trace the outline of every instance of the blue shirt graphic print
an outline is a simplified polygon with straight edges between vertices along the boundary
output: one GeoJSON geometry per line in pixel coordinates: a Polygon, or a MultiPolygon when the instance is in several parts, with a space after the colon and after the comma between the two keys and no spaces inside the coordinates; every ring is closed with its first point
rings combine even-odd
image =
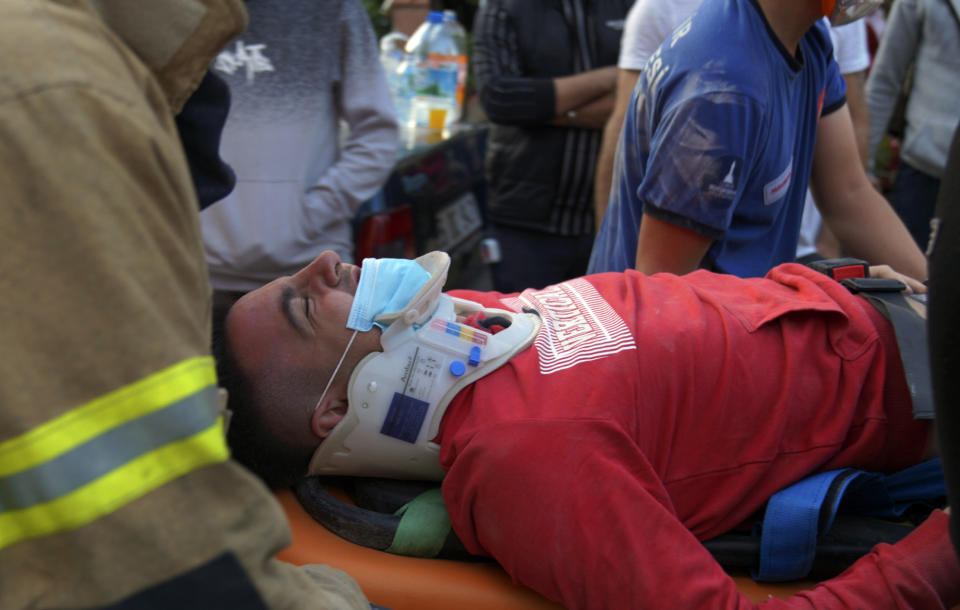
{"type": "Polygon", "coordinates": [[[650,58],[634,91],[620,137],[609,204],[592,253],[589,272],[620,271],[635,266],[638,231],[643,212],[714,239],[701,266],[744,277],[764,275],[774,265],[794,259],[804,199],[811,169],[818,118],[845,104],[845,84],[834,59],[829,33],[821,20],[804,35],[796,55],[790,54],[776,37],[754,0],[708,0],[673,33],[650,58]]]}

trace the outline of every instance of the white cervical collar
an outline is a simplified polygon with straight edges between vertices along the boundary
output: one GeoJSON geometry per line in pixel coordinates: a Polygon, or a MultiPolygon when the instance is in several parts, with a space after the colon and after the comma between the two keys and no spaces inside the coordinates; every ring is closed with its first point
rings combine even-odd
{"type": "Polygon", "coordinates": [[[445,253],[433,252],[417,259],[432,277],[402,311],[377,316],[377,320],[391,322],[380,338],[383,351],[369,354],[354,368],[349,381],[347,413],[314,453],[307,470],[310,475],[345,475],[440,480],[444,474],[438,459],[439,445],[433,442],[446,409],[453,397],[464,387],[497,369],[514,355],[530,345],[540,327],[539,316],[483,307],[475,302],[450,297],[441,292],[449,266],[449,257],[445,253]],[[512,324],[495,335],[460,323],[457,319],[480,311],[507,318],[512,324]]]}

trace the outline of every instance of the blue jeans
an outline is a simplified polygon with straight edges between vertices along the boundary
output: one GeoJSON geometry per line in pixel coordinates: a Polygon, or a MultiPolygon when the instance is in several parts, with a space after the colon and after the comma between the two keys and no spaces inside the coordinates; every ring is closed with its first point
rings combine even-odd
{"type": "Polygon", "coordinates": [[[891,204],[903,222],[921,250],[925,250],[930,236],[930,221],[934,214],[937,196],[940,185],[940,180],[921,171],[901,161],[895,181],[891,197],[891,204]]]}
{"type": "Polygon", "coordinates": [[[593,234],[566,237],[535,231],[492,224],[487,233],[498,240],[502,257],[501,262],[493,265],[492,272],[495,290],[502,292],[518,292],[528,288],[540,288],[584,275],[588,264],[593,242],[593,234]]]}

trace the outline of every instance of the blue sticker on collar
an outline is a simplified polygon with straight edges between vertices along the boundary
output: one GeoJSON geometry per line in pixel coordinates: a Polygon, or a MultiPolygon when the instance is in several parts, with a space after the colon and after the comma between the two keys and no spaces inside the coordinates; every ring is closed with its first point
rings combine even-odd
{"type": "Polygon", "coordinates": [[[414,397],[395,392],[386,417],[379,433],[410,443],[415,443],[423,424],[430,404],[414,397]]]}

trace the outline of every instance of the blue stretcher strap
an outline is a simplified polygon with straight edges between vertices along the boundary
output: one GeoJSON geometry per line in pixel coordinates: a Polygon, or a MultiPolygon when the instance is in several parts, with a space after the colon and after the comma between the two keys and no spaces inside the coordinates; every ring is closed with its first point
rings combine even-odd
{"type": "Polygon", "coordinates": [[[818,537],[830,529],[842,503],[844,510],[872,516],[900,517],[912,503],[946,495],[941,460],[933,459],[888,476],[851,469],[843,469],[821,473],[802,480],[772,496],[768,504],[762,524],[759,567],[751,573],[756,581],[774,582],[800,579],[808,575],[813,565],[818,537]]]}
{"type": "Polygon", "coordinates": [[[838,503],[841,494],[829,494],[834,482],[839,480],[842,485],[848,485],[853,478],[849,469],[821,473],[802,480],[772,496],[765,511],[761,534],[760,566],[751,573],[756,581],[772,582],[798,579],[808,574],[813,564],[819,532],[818,527],[822,505],[830,495],[838,503]]]}
{"type": "Polygon", "coordinates": [[[886,476],[873,473],[868,476],[858,478],[851,487],[844,499],[842,505],[844,511],[868,516],[893,519],[902,517],[910,506],[928,499],[946,496],[945,482],[941,460],[935,458],[886,476]]]}

